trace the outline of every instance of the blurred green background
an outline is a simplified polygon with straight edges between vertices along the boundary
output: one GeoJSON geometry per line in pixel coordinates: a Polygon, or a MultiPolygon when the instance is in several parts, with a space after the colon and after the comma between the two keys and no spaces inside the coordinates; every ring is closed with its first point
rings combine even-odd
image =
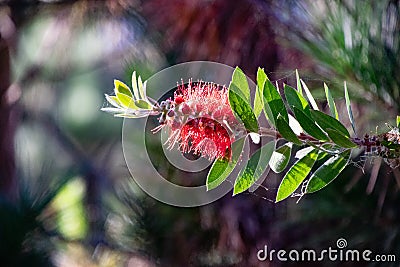
{"type": "MultiPolygon", "coordinates": [[[[121,133],[122,121],[100,111],[105,103],[103,93],[112,93],[114,78],[128,82],[133,69],[146,79],[159,70],[178,63],[194,60],[209,60],[240,67],[253,79],[259,66],[264,68],[272,80],[295,84],[295,68],[320,100],[324,81],[333,89],[345,124],[351,126],[346,119],[343,97],[343,80],[347,81],[353,102],[359,137],[371,132],[386,130],[385,122],[394,125],[395,116],[400,113],[400,1],[359,1],[199,0],[107,0],[103,1],[65,0],[0,0],[0,266],[275,266],[322,265],[318,263],[261,262],[257,260],[257,251],[265,246],[276,249],[312,248],[318,250],[336,246],[336,239],[345,238],[350,249],[369,249],[378,254],[395,254],[400,260],[400,173],[398,168],[391,170],[382,160],[355,155],[354,162],[334,183],[319,193],[307,196],[298,203],[293,199],[277,204],[272,203],[279,175],[270,174],[267,180],[268,191],[262,188],[252,194],[243,194],[233,198],[229,195],[211,204],[198,208],[176,208],[157,202],[142,192],[131,179],[122,154],[121,133]]],[[[323,266],[382,266],[375,262],[324,262],[323,266]]],[[[173,178],[184,183],[187,176],[175,177],[175,170],[161,160],[153,160],[173,178]]],[[[156,140],[149,149],[155,159],[160,153],[161,146],[156,140]]],[[[319,104],[325,111],[328,105],[322,99],[319,104]]],[[[384,266],[398,266],[395,262],[384,266]]]]}

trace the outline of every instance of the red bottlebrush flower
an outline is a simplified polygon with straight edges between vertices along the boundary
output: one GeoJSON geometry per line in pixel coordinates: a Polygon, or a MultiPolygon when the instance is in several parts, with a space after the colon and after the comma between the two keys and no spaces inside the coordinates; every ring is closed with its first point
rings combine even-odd
{"type": "Polygon", "coordinates": [[[215,158],[222,158],[226,157],[230,159],[231,155],[231,145],[237,135],[243,131],[243,125],[237,121],[230,107],[228,97],[228,88],[211,83],[199,82],[195,83],[190,82],[186,85],[179,85],[177,90],[174,95],[174,100],[168,100],[170,101],[174,116],[168,116],[163,126],[169,127],[170,131],[170,136],[168,140],[170,149],[178,142],[181,152],[192,152],[212,160],[215,158]]]}

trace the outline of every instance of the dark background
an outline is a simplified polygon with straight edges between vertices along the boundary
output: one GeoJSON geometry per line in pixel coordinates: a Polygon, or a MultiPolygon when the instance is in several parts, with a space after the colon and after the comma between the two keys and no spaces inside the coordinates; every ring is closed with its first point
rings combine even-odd
{"type": "MultiPolygon", "coordinates": [[[[0,1],[0,266],[285,266],[289,263],[257,261],[256,252],[265,245],[275,249],[323,249],[336,246],[336,239],[345,238],[352,249],[370,249],[376,254],[393,254],[400,258],[399,168],[392,170],[381,159],[355,154],[353,163],[328,187],[322,191],[305,197],[297,204],[293,198],[278,204],[271,203],[277,188],[232,197],[228,195],[212,204],[198,208],[178,208],[165,205],[144,194],[131,179],[122,155],[121,134],[122,120],[99,111],[104,104],[103,93],[112,93],[114,78],[128,82],[133,69],[146,79],[159,70],[178,63],[195,60],[210,60],[240,67],[254,80],[258,66],[263,67],[271,79],[295,85],[294,69],[298,69],[325,111],[327,106],[323,98],[323,81],[327,83],[334,93],[343,123],[348,126],[343,100],[343,80],[347,81],[351,96],[359,135],[387,131],[385,123],[393,125],[396,115],[400,113],[400,1],[356,1],[200,0],[32,1],[0,1]]],[[[326,262],[323,266],[383,266],[375,262],[326,262]]],[[[159,167],[184,184],[186,177],[176,175],[176,171],[159,160],[159,167]]],[[[156,158],[160,153],[160,145],[156,141],[149,150],[156,158]]],[[[282,176],[272,174],[267,178],[278,182],[282,176]]],[[[312,263],[291,263],[295,266],[312,263]]]]}

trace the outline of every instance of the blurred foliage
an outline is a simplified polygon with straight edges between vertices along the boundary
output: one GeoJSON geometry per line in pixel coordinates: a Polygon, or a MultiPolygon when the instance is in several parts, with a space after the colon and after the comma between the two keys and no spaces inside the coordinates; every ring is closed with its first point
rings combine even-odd
{"type": "Polygon", "coordinates": [[[340,83],[344,80],[350,83],[352,90],[358,89],[358,96],[369,101],[377,101],[385,108],[392,112],[400,112],[400,61],[399,57],[400,47],[400,9],[399,2],[395,0],[371,1],[334,0],[336,1],[288,1],[276,2],[276,10],[284,10],[285,12],[276,13],[276,17],[290,34],[285,36],[291,39],[290,44],[309,54],[314,59],[326,69],[319,70],[327,79],[336,81],[340,83]]]}
{"type": "MultiPolygon", "coordinates": [[[[274,37],[282,33],[291,46],[303,48],[319,63],[311,66],[330,81],[350,81],[349,90],[356,88],[361,97],[365,91],[368,101],[376,98],[387,107],[399,110],[398,2],[392,1],[311,1],[271,1],[253,0],[229,1],[149,0],[140,2],[128,0],[82,1],[0,1],[0,16],[2,37],[5,28],[11,35],[13,86],[10,94],[20,101],[13,107],[17,111],[15,145],[20,195],[13,201],[0,199],[0,258],[2,266],[175,266],[266,266],[255,258],[257,250],[266,244],[275,248],[331,246],[342,235],[354,248],[368,248],[379,253],[399,253],[398,185],[393,182],[393,176],[400,180],[398,171],[388,174],[383,168],[374,177],[352,168],[322,193],[303,199],[298,206],[291,202],[275,205],[266,200],[273,190],[278,177],[273,175],[267,181],[268,190],[232,198],[228,196],[205,207],[189,209],[171,207],[158,202],[145,195],[132,183],[121,152],[120,137],[121,122],[101,112],[103,94],[112,92],[114,78],[129,81],[133,68],[145,79],[166,65],[188,60],[212,60],[240,66],[248,73],[255,73],[259,65],[272,72],[278,67],[292,70],[304,62],[313,62],[305,57],[290,57],[274,37]],[[365,188],[376,188],[367,195],[365,188]]],[[[177,172],[164,164],[160,146],[150,143],[152,157],[173,179],[177,172]]],[[[360,108],[356,121],[365,115],[360,108]]],[[[187,178],[182,174],[177,180],[183,181],[187,178]]]]}

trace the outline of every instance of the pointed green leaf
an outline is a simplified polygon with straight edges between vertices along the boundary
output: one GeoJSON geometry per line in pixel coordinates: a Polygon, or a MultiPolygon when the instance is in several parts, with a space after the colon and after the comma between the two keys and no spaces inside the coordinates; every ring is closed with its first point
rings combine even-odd
{"type": "Polygon", "coordinates": [[[305,132],[306,132],[313,137],[321,141],[328,141],[329,139],[322,130],[318,127],[314,121],[301,110],[297,109],[299,108],[294,107],[293,110],[296,118],[305,132]]]}
{"type": "Polygon", "coordinates": [[[140,99],[136,101],[135,100],[135,105],[140,108],[143,109],[151,110],[154,107],[149,103],[144,100],[140,99]]]}
{"type": "Polygon", "coordinates": [[[397,128],[400,128],[400,116],[397,116],[396,121],[397,128]]]}
{"type": "Polygon", "coordinates": [[[348,113],[349,118],[351,123],[354,134],[356,134],[356,129],[353,115],[352,111],[351,104],[347,88],[347,86],[346,82],[344,82],[345,100],[348,113]]]}
{"type": "Polygon", "coordinates": [[[314,110],[319,110],[319,109],[315,100],[307,86],[301,78],[300,80],[302,85],[308,99],[311,105],[314,110]]]}
{"type": "Polygon", "coordinates": [[[299,74],[297,68],[295,72],[296,76],[297,90],[301,96],[303,96],[303,92],[300,80],[299,74]]]}
{"type": "Polygon", "coordinates": [[[280,185],[278,191],[276,198],[276,202],[282,201],[291,195],[297,189],[307,176],[310,172],[318,156],[318,151],[312,149],[309,153],[302,158],[295,162],[293,166],[291,167],[282,180],[280,185]]]}
{"type": "Polygon", "coordinates": [[[289,162],[291,154],[293,143],[290,143],[290,142],[283,145],[274,151],[272,155],[270,160],[269,165],[271,168],[275,173],[279,173],[283,171],[286,167],[289,162]]]}
{"type": "Polygon", "coordinates": [[[233,73],[231,82],[229,86],[229,91],[233,91],[237,94],[241,96],[246,103],[250,105],[250,91],[246,76],[243,72],[239,67],[236,67],[233,73]]]}
{"type": "Polygon", "coordinates": [[[302,143],[298,138],[289,125],[279,113],[278,118],[277,116],[276,127],[278,131],[285,140],[292,142],[298,145],[301,145],[302,143]]]}
{"type": "Polygon", "coordinates": [[[132,87],[135,98],[135,99],[139,99],[138,85],[136,76],[136,72],[135,70],[132,74],[132,87]]]}
{"type": "Polygon", "coordinates": [[[312,193],[317,191],[323,188],[335,179],[343,170],[347,165],[350,158],[350,149],[341,154],[333,156],[317,169],[311,177],[306,190],[307,193],[312,193]]]}
{"type": "Polygon", "coordinates": [[[119,103],[125,108],[134,109],[138,109],[138,108],[134,103],[133,99],[130,97],[126,95],[121,93],[117,93],[116,96],[118,100],[119,103]]]}
{"type": "Polygon", "coordinates": [[[256,151],[250,158],[245,168],[241,170],[235,182],[234,187],[233,195],[236,195],[245,191],[251,187],[261,176],[263,174],[267,167],[272,154],[275,147],[275,142],[271,141],[256,151]]]}
{"type": "Polygon", "coordinates": [[[207,191],[215,188],[221,184],[231,173],[237,164],[243,149],[245,139],[245,136],[236,141],[232,144],[232,153],[231,160],[224,158],[215,160],[207,176],[206,187],[207,185],[207,191]]]}
{"type": "Polygon", "coordinates": [[[327,132],[329,137],[331,138],[334,143],[344,148],[353,148],[358,146],[347,137],[345,136],[341,133],[336,130],[328,128],[326,131],[327,132]]]}
{"type": "Polygon", "coordinates": [[[288,103],[290,108],[293,110],[292,108],[295,107],[303,111],[306,115],[310,116],[310,108],[308,103],[306,99],[297,91],[293,88],[285,84],[284,87],[284,92],[286,97],[287,103],[288,103]]]}
{"type": "Polygon", "coordinates": [[[279,113],[282,117],[283,115],[284,120],[288,121],[288,114],[286,108],[282,99],[277,89],[271,82],[267,77],[264,88],[263,92],[264,102],[264,110],[268,119],[275,124],[276,121],[279,113]]]}
{"type": "Polygon", "coordinates": [[[114,80],[114,89],[116,96],[119,92],[119,94],[124,94],[129,97],[132,98],[132,93],[128,86],[122,82],[118,80],[114,80]]]}
{"type": "Polygon", "coordinates": [[[326,83],[324,83],[324,87],[327,101],[329,106],[332,117],[333,117],[338,120],[339,118],[337,109],[334,101],[330,91],[326,83]]]}
{"type": "Polygon", "coordinates": [[[258,118],[262,111],[263,107],[263,99],[262,101],[264,87],[267,76],[266,76],[264,71],[260,68],[258,68],[257,75],[257,84],[255,97],[254,102],[254,112],[257,118],[258,118]]]}
{"type": "Polygon", "coordinates": [[[334,118],[322,112],[314,110],[311,110],[311,116],[318,124],[324,131],[328,128],[334,129],[341,133],[343,135],[347,137],[351,137],[348,131],[342,123],[334,118]]]}
{"type": "Polygon", "coordinates": [[[258,132],[258,124],[257,119],[252,110],[251,107],[240,95],[229,89],[228,94],[228,96],[229,102],[233,112],[238,119],[242,122],[247,130],[251,132],[258,132]]]}

